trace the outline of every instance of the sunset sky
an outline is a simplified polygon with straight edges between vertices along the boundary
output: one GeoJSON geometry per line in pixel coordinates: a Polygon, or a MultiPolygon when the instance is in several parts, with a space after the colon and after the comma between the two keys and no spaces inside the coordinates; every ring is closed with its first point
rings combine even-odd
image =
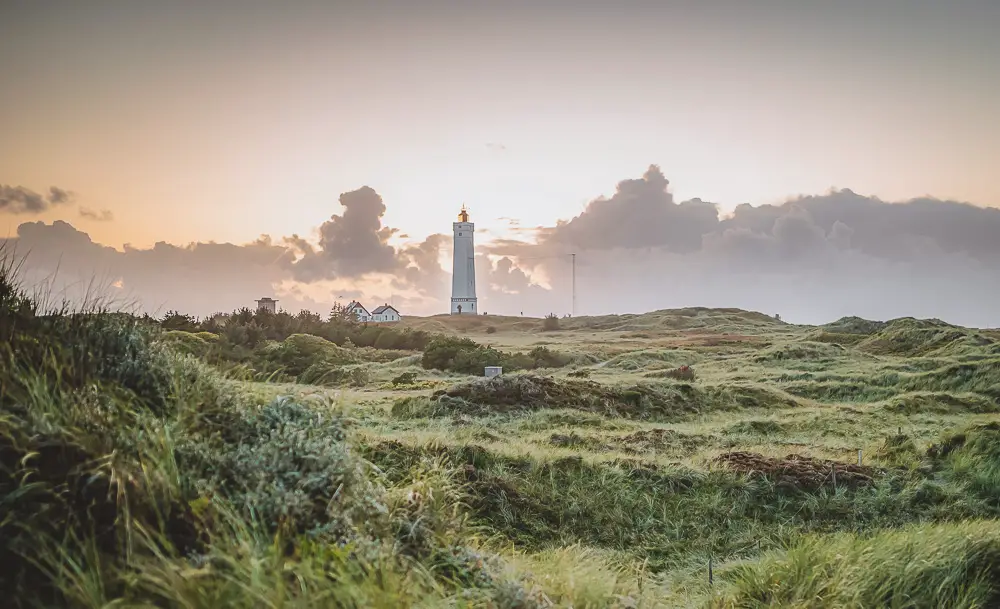
{"type": "MultiPolygon", "coordinates": [[[[27,1],[0,1],[0,184],[45,195],[52,186],[72,192],[72,201],[25,209],[0,206],[0,230],[13,239],[22,223],[64,221],[96,243],[118,249],[214,242],[244,245],[266,233],[276,245],[294,234],[326,253],[319,225],[344,212],[338,198],[368,185],[386,205],[380,226],[398,230],[380,244],[448,255],[451,224],[461,203],[469,205],[484,245],[499,237],[540,248],[559,222],[581,215],[599,196],[612,197],[619,181],[639,178],[654,164],[669,182],[670,205],[696,198],[715,204],[722,219],[743,202],[758,206],[848,188],[864,200],[899,201],[928,197],[990,207],[1000,205],[1000,3],[995,0],[687,1],[579,1],[241,2],[27,1]],[[545,227],[539,235],[513,229],[545,227]]],[[[328,305],[333,293],[354,290],[370,299],[410,294],[426,276],[403,282],[400,268],[388,263],[327,273],[276,273],[267,280],[290,301],[328,305]]],[[[897,314],[968,315],[970,323],[995,323],[954,303],[931,306],[936,290],[902,301],[897,314]]],[[[723,291],[636,303],[644,309],[689,304],[757,306],[723,291]]],[[[993,261],[968,249],[983,272],[976,285],[998,285],[993,261]]],[[[563,270],[521,267],[546,289],[563,270]]],[[[127,254],[104,253],[110,274],[125,276],[127,254]]],[[[436,288],[411,302],[414,311],[435,312],[436,288]]],[[[217,307],[207,300],[169,304],[225,310],[232,302],[220,296],[217,307]]],[[[822,315],[864,309],[863,302],[849,300],[822,315]]],[[[594,297],[590,312],[610,312],[615,306],[594,297]]],[[[518,312],[524,302],[503,301],[506,312],[518,312]]],[[[939,237],[915,231],[952,254],[939,237]]],[[[815,219],[826,240],[831,238],[830,227],[815,219]]],[[[38,240],[55,248],[66,240],[38,240]]],[[[547,312],[541,300],[531,313],[547,312]]]]}

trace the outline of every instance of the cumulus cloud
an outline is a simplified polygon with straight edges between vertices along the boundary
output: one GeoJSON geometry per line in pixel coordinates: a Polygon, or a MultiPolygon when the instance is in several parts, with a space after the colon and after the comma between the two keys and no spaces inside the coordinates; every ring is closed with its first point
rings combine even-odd
{"type": "MultiPolygon", "coordinates": [[[[516,233],[522,238],[478,242],[476,262],[480,308],[493,314],[567,314],[572,306],[572,268],[569,253],[576,253],[577,314],[630,313],[681,306],[727,306],[779,313],[787,320],[820,323],[848,314],[883,319],[900,316],[935,317],[971,325],[1000,325],[994,304],[1000,291],[1000,210],[927,198],[891,203],[845,190],[795,198],[780,205],[738,206],[729,217],[721,217],[716,205],[698,199],[676,202],[663,171],[651,165],[640,178],[621,180],[611,196],[595,198],[578,216],[554,225],[516,233]]],[[[263,295],[278,295],[284,308],[305,307],[324,312],[341,294],[376,304],[392,299],[410,315],[446,312],[450,288],[450,265],[439,264],[451,256],[451,235],[434,234],[421,241],[392,246],[401,234],[382,223],[387,205],[373,188],[365,187],[339,196],[340,211],[318,227],[315,236],[264,237],[244,245],[204,243],[116,249],[92,242],[88,235],[65,222],[22,224],[13,243],[31,254],[26,268],[45,277],[53,273],[112,277],[148,309],[176,308],[201,315],[248,305],[263,295]]],[[[36,200],[18,193],[20,209],[38,205],[36,200]]]]}
{"type": "Polygon", "coordinates": [[[112,221],[114,217],[112,211],[105,209],[99,210],[95,210],[85,207],[80,207],[79,212],[80,216],[87,219],[95,221],[104,222],[112,221]]]}
{"type": "Polygon", "coordinates": [[[612,249],[616,247],[663,247],[671,251],[685,252],[699,249],[701,242],[701,235],[714,229],[718,222],[718,211],[715,205],[697,199],[676,203],[667,188],[669,183],[659,167],[652,165],[640,179],[624,180],[618,183],[615,194],[610,198],[598,198],[591,202],[582,213],[569,221],[548,229],[542,229],[538,234],[538,245],[581,247],[589,249],[612,249]]]}
{"type": "Polygon", "coordinates": [[[538,231],[535,239],[497,240],[485,246],[488,253],[512,260],[515,268],[536,271],[549,278],[549,289],[535,289],[526,305],[535,316],[549,310],[569,311],[571,287],[566,255],[576,252],[579,313],[634,312],[680,306],[734,306],[781,313],[785,318],[818,323],[848,314],[885,318],[907,315],[942,318],[975,325],[1000,325],[991,303],[1000,293],[1000,210],[960,202],[923,198],[891,203],[843,190],[792,199],[781,205],[739,205],[730,218],[721,218],[715,205],[697,199],[675,203],[668,182],[657,166],[651,166],[641,178],[621,181],[612,196],[595,198],[578,217],[538,231]]]}
{"type": "Polygon", "coordinates": [[[292,242],[303,256],[292,266],[296,277],[303,282],[340,277],[359,277],[369,273],[392,272],[401,268],[395,248],[387,243],[389,239],[397,230],[381,225],[386,208],[380,195],[372,188],[366,186],[357,190],[342,194],[339,201],[344,208],[342,215],[334,215],[319,227],[319,245],[314,248],[295,235],[292,242]]]}
{"type": "Polygon", "coordinates": [[[62,205],[71,201],[74,196],[71,192],[58,187],[51,186],[47,194],[38,193],[22,186],[13,186],[0,184],[0,213],[23,214],[37,214],[45,211],[54,206],[62,205]]]}

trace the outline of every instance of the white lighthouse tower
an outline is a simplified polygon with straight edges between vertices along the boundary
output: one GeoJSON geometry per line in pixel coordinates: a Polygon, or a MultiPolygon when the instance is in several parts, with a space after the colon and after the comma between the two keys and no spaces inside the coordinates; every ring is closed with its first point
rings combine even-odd
{"type": "Polygon", "coordinates": [[[478,314],[475,277],[474,240],[474,223],[469,221],[469,215],[464,205],[458,217],[459,221],[453,223],[454,241],[453,268],[453,285],[451,303],[451,314],[478,314]]]}

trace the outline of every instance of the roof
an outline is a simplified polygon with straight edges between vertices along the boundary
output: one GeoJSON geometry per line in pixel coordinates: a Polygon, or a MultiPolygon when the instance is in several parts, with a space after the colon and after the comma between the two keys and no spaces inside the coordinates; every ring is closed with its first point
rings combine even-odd
{"type": "Polygon", "coordinates": [[[390,305],[386,305],[378,306],[372,313],[373,315],[380,314],[390,309],[398,314],[400,312],[390,305]]]}
{"type": "Polygon", "coordinates": [[[359,307],[367,312],[367,309],[359,302],[355,300],[351,302],[351,303],[347,305],[347,309],[350,310],[354,309],[359,307]]]}

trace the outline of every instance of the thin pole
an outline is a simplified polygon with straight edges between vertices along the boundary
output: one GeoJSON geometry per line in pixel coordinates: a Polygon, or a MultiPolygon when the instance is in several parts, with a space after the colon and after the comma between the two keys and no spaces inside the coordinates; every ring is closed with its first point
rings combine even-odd
{"type": "Polygon", "coordinates": [[[572,260],[572,305],[571,314],[574,318],[576,314],[576,279],[575,266],[576,254],[572,252],[571,256],[572,260]]]}

